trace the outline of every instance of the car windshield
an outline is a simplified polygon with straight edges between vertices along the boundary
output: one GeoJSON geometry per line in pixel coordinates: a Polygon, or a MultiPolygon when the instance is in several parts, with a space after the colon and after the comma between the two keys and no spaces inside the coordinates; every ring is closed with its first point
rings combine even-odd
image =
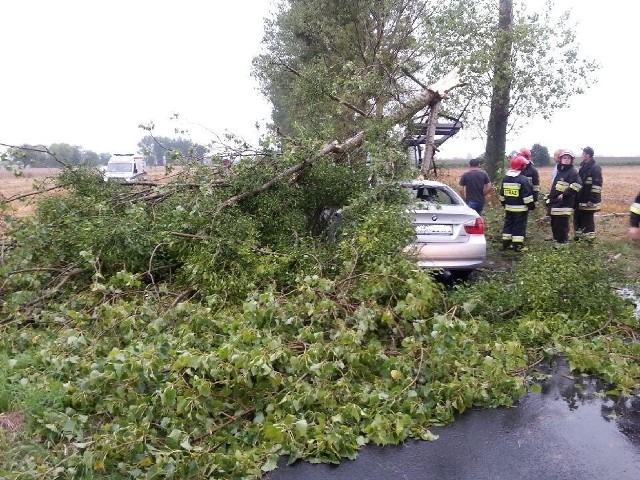
{"type": "Polygon", "coordinates": [[[423,201],[436,204],[445,205],[458,205],[460,203],[456,196],[448,189],[438,186],[415,185],[407,186],[407,187],[410,192],[411,198],[415,201],[423,201]]]}
{"type": "Polygon", "coordinates": [[[132,163],[112,163],[107,166],[107,170],[110,172],[132,172],[133,168],[133,167],[132,163]]]}

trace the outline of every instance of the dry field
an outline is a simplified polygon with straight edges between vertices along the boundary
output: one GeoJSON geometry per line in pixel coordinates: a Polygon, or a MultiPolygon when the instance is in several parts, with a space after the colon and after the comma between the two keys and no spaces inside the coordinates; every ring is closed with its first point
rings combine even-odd
{"type": "MultiPolygon", "coordinates": [[[[54,185],[53,179],[61,170],[54,168],[35,168],[24,170],[19,177],[12,173],[0,168],[0,203],[3,205],[9,205],[10,209],[9,213],[16,216],[22,216],[27,215],[33,211],[33,204],[41,195],[31,195],[36,191],[37,187],[42,187],[46,188],[54,185]]],[[[162,167],[150,167],[150,178],[155,179],[162,178],[165,174],[165,169],[162,167]]]]}
{"type": "MultiPolygon", "coordinates": [[[[629,206],[640,189],[640,166],[603,166],[604,181],[603,196],[603,208],[599,215],[601,221],[607,218],[627,215],[629,206]]],[[[33,209],[33,203],[39,196],[28,196],[20,200],[18,197],[35,191],[34,184],[38,182],[51,185],[53,176],[59,173],[58,169],[35,168],[24,171],[22,176],[18,177],[9,172],[0,169],[0,202],[5,204],[10,199],[11,215],[28,215],[33,209]]],[[[462,168],[441,168],[439,172],[439,180],[456,187],[459,178],[466,169],[462,168]]],[[[539,168],[542,192],[547,192],[549,190],[552,167],[539,168]]],[[[164,176],[165,170],[161,167],[151,168],[150,176],[155,179],[159,179],[164,176]]],[[[497,200],[494,195],[489,201],[497,205],[497,200]]]]}
{"type": "MultiPolygon", "coordinates": [[[[598,238],[605,239],[618,243],[623,243],[627,241],[629,206],[634,200],[640,189],[640,166],[606,166],[602,167],[603,177],[602,210],[596,214],[596,229],[598,238]]],[[[456,187],[459,179],[466,168],[452,168],[439,170],[439,180],[456,187]]],[[[540,167],[539,170],[541,186],[541,193],[547,193],[550,188],[552,167],[540,167]]],[[[545,236],[550,236],[550,227],[542,222],[537,222],[541,229],[528,228],[528,237],[545,236]]],[[[493,193],[489,199],[489,203],[498,206],[498,199],[493,193]]],[[[501,229],[501,223],[492,227],[493,229],[501,229]]],[[[535,217],[544,213],[538,208],[535,217]]]]}
{"type": "MultiPolygon", "coordinates": [[[[630,205],[640,189],[640,166],[603,166],[603,187],[602,202],[603,206],[601,214],[623,213],[627,214],[630,205]]],[[[451,169],[440,169],[439,174],[439,180],[456,187],[459,178],[466,169],[462,168],[455,168],[451,169]]],[[[543,167],[538,169],[540,174],[541,190],[543,193],[549,191],[551,180],[552,167],[543,167]]]]}

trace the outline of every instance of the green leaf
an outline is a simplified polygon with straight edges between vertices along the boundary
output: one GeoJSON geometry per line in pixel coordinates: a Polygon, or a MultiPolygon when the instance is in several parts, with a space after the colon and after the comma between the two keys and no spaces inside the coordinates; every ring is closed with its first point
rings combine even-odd
{"type": "Polygon", "coordinates": [[[270,455],[265,463],[262,465],[261,470],[264,472],[269,472],[275,470],[277,467],[278,455],[270,455]]]}

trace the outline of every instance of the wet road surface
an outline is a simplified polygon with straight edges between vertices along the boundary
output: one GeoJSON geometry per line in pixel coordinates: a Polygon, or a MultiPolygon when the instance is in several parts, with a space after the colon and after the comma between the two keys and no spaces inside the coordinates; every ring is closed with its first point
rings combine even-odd
{"type": "Polygon", "coordinates": [[[449,426],[429,429],[440,437],[435,442],[409,441],[402,445],[384,447],[366,446],[355,461],[344,460],[339,466],[301,462],[288,467],[283,457],[277,469],[265,477],[270,480],[304,479],[309,480],[380,480],[384,479],[431,480],[506,480],[587,480],[640,480],[640,397],[624,398],[605,396],[605,386],[591,378],[570,375],[565,365],[559,364],[550,379],[542,383],[542,393],[529,393],[521,398],[516,407],[470,411],[460,416],[449,426]]]}

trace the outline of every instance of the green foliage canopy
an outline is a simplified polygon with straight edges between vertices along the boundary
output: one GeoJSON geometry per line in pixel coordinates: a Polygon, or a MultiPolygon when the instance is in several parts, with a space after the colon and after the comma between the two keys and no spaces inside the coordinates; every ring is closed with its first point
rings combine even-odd
{"type": "MultiPolygon", "coordinates": [[[[347,105],[353,106],[371,116],[380,116],[397,102],[405,101],[419,89],[409,74],[425,85],[435,82],[455,67],[461,69],[466,88],[452,91],[444,106],[444,113],[455,116],[464,110],[463,123],[477,136],[485,136],[493,86],[501,77],[495,73],[498,11],[495,0],[483,0],[443,2],[401,0],[341,2],[327,0],[299,1],[289,0],[282,3],[275,17],[266,22],[265,53],[254,58],[254,74],[260,81],[264,93],[274,104],[273,120],[282,133],[291,134],[304,132],[323,139],[343,138],[360,129],[363,118],[347,105]],[[341,101],[342,106],[336,109],[336,101],[341,101]]],[[[558,12],[550,0],[539,12],[528,12],[525,2],[516,3],[513,26],[509,33],[513,48],[509,66],[510,102],[507,108],[510,132],[514,132],[529,119],[541,116],[546,119],[595,82],[597,63],[581,55],[576,38],[576,30],[568,12],[558,12]]]]}

